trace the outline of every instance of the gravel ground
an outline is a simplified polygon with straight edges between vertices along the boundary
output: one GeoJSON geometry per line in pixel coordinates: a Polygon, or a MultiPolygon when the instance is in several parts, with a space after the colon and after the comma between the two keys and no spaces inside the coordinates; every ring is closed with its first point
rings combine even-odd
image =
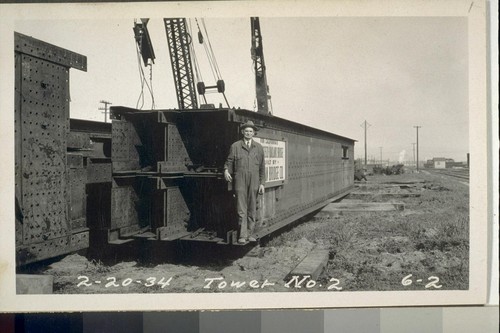
{"type": "Polygon", "coordinates": [[[321,213],[294,228],[252,248],[238,259],[212,260],[203,264],[170,262],[146,263],[138,259],[107,264],[76,254],[69,255],[45,268],[41,273],[54,275],[54,293],[144,293],[225,292],[320,291],[332,288],[352,291],[365,290],[452,290],[468,288],[468,234],[469,226],[468,203],[468,187],[465,182],[423,172],[419,174],[368,177],[368,182],[358,183],[354,192],[369,192],[374,195],[355,199],[365,202],[401,202],[405,204],[405,211],[358,212],[340,213],[326,216],[321,213]],[[318,247],[329,251],[329,261],[321,276],[306,287],[307,280],[302,284],[288,283],[287,274],[309,253],[318,247]],[[411,193],[420,195],[397,198],[380,195],[387,192],[400,194],[411,193]],[[388,182],[403,181],[411,183],[400,187],[388,182]]]}

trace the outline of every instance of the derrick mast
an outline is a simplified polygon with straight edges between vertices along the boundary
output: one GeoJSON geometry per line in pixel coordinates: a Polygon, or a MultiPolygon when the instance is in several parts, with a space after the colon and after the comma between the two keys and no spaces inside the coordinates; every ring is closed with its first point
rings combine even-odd
{"type": "Polygon", "coordinates": [[[251,24],[252,42],[251,53],[254,65],[256,87],[257,113],[270,114],[269,102],[269,98],[266,74],[266,69],[263,52],[262,36],[261,33],[259,19],[258,17],[251,17],[251,24]]]}
{"type": "Polygon", "coordinates": [[[187,30],[186,18],[164,18],[165,27],[175,85],[179,109],[194,109],[198,108],[192,63],[191,60],[190,48],[191,38],[187,30]]]}

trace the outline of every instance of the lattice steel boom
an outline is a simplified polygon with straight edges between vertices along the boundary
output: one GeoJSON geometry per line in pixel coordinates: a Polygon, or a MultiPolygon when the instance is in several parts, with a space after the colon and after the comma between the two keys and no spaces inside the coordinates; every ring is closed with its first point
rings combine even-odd
{"type": "Polygon", "coordinates": [[[193,70],[190,51],[191,38],[187,30],[186,19],[184,18],[164,18],[164,21],[172,68],[179,109],[194,109],[198,108],[196,96],[196,91],[194,83],[193,70]]]}
{"type": "Polygon", "coordinates": [[[256,83],[256,96],[258,108],[258,113],[270,114],[268,100],[269,98],[268,93],[268,89],[266,73],[266,68],[264,60],[262,38],[259,19],[258,17],[251,17],[251,21],[252,45],[251,50],[252,54],[252,58],[254,62],[254,66],[256,83]]]}

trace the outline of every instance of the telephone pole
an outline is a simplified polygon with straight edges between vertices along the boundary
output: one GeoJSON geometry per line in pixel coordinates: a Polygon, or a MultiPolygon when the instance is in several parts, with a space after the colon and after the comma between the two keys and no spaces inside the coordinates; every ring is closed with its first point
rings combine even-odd
{"type": "Polygon", "coordinates": [[[413,161],[414,165],[416,165],[415,160],[415,147],[416,143],[412,143],[413,153],[413,161]]]}
{"type": "Polygon", "coordinates": [[[417,173],[419,170],[419,134],[418,136],[419,129],[423,126],[419,126],[417,125],[412,127],[416,128],[416,163],[417,173]]]}
{"type": "Polygon", "coordinates": [[[366,170],[367,168],[367,127],[371,125],[365,120],[360,126],[364,127],[364,166],[366,170]]]}
{"type": "Polygon", "coordinates": [[[383,164],[382,159],[382,151],[383,147],[379,147],[380,151],[380,163],[382,167],[382,162],[383,164]]]}
{"type": "Polygon", "coordinates": [[[104,107],[99,107],[99,110],[104,110],[104,116],[105,122],[107,122],[108,106],[108,105],[112,104],[111,102],[103,100],[101,100],[98,102],[104,104],[104,107]]]}

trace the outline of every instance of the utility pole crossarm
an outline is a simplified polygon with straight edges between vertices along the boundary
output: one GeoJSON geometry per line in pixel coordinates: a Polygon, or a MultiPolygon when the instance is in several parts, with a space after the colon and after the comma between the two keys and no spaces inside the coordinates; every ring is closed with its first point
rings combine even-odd
{"type": "Polygon", "coordinates": [[[105,122],[107,122],[108,106],[112,104],[111,102],[105,100],[101,100],[98,102],[104,104],[104,107],[100,107],[97,109],[105,111],[104,112],[104,118],[105,122]]]}

